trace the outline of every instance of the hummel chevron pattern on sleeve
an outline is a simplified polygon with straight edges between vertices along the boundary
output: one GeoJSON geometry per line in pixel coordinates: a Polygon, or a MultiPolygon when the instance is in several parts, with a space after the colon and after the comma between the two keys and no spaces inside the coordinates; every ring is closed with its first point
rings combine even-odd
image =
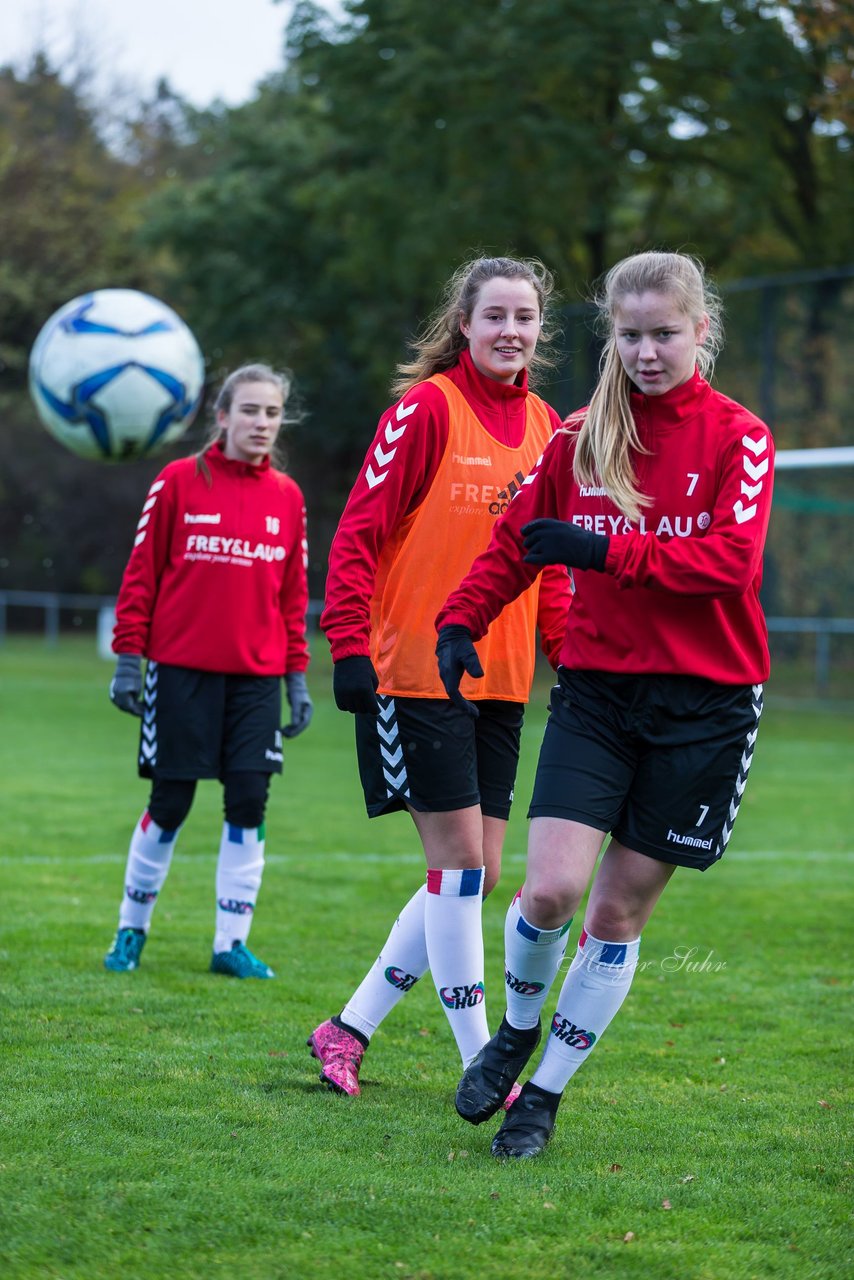
{"type": "Polygon", "coordinates": [[[758,440],[746,435],[741,438],[746,451],[743,457],[743,467],[748,479],[741,479],[741,492],[748,501],[747,506],[740,497],[735,503],[733,508],[736,519],[739,524],[745,523],[756,515],[758,507],[754,500],[762,491],[765,476],[769,470],[768,439],[764,434],[758,440]],[[757,460],[752,460],[747,451],[757,460]],[[751,485],[747,480],[757,482],[751,485]]]}
{"type": "Polygon", "coordinates": [[[158,492],[164,487],[164,481],[156,481],[150,489],[137,526],[137,532],[134,541],[134,546],[140,545],[145,539],[152,509],[156,506],[158,492]]]}
{"type": "Polygon", "coordinates": [[[391,417],[385,428],[384,437],[386,445],[390,446],[386,452],[381,441],[374,448],[373,459],[378,468],[375,472],[373,463],[369,463],[366,470],[366,479],[371,490],[385,480],[388,473],[388,467],[397,452],[396,442],[404,433],[408,424],[407,420],[418,407],[418,401],[405,408],[402,403],[398,407],[393,419],[398,425],[394,425],[391,417]]]}

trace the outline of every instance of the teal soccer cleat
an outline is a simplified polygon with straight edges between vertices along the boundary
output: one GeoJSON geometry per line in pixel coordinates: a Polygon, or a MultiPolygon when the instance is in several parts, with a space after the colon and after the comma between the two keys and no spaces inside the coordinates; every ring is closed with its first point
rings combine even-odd
{"type": "Polygon", "coordinates": [[[210,967],[211,972],[243,979],[247,978],[270,979],[275,976],[273,970],[249,951],[245,944],[239,941],[233,941],[231,951],[213,952],[210,967]]]}
{"type": "Polygon", "coordinates": [[[118,929],[111,947],[104,959],[104,965],[109,971],[124,972],[132,971],[138,968],[141,952],[145,944],[147,935],[144,930],[125,927],[118,929]]]}

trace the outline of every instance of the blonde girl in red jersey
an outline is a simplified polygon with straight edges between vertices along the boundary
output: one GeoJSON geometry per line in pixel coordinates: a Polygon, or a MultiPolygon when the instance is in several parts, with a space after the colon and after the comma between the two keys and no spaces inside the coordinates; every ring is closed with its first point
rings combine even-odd
{"type": "Polygon", "coordinates": [[[264,818],[271,774],[282,772],[282,737],[293,738],[308,726],[313,712],[304,674],[310,660],[306,640],[307,585],[304,500],[296,482],[270,464],[289,392],[290,380],[263,364],[243,365],[226,379],[216,403],[215,439],[201,454],[167,464],[150,487],[119,593],[113,647],[118,659],[109,695],[120,710],[142,717],[138,772],[152,782],[150,800],[131,838],[117,934],[104,962],[109,971],[132,971],[138,966],[158,895],[166,878],[180,828],[189,813],[198,779],[215,777],[223,784],[224,820],[216,873],[216,916],[211,971],[239,978],[272,978],[274,972],[246,947],[264,866],[264,818]],[[291,709],[291,723],[281,729],[281,678],[291,709]],[[143,690],[142,656],[148,659],[143,690]]]}
{"type": "Polygon", "coordinates": [[[447,594],[488,542],[494,525],[561,422],[557,414],[528,389],[528,370],[542,363],[543,330],[553,281],[540,263],[500,257],[467,262],[450,280],[443,303],[415,345],[415,359],[400,366],[393,404],[382,416],[332,543],[322,625],[332,649],[337,707],[354,714],[359,768],[369,817],[404,809],[410,813],[425,851],[427,878],[401,911],[379,956],[340,1014],[321,1023],[307,1040],[326,1084],[336,1092],[356,1097],[363,1052],[380,1022],[429,967],[465,1066],[487,1040],[481,919],[482,895],[496,883],[515,778],[523,713],[533,675],[537,624],[545,651],[553,660],[564,631],[570,588],[565,568],[551,570],[499,618],[478,646],[478,679],[464,690],[476,700],[480,715],[470,716],[463,695],[449,702],[435,669],[433,617],[447,594]]]}
{"type": "Polygon", "coordinates": [[[769,664],[766,628],[759,600],[762,556],[771,503],[774,446],[767,427],[747,409],[712,389],[708,381],[721,337],[720,308],[698,262],[684,254],[650,252],[624,259],[608,273],[599,303],[608,333],[598,385],[589,406],[573,415],[497,528],[490,546],[438,614],[440,669],[451,697],[490,619],[532,581],[543,565],[570,565],[576,585],[534,786],[525,886],[508,911],[505,933],[507,1012],[501,1028],[459,1081],[457,1110],[475,1124],[497,1111],[539,1043],[541,1012],[563,954],[555,941],[593,880],[577,953],[560,992],[542,1059],[491,1144],[496,1157],[535,1157],[550,1139],[562,1091],[616,1014],[631,985],[643,928],[677,865],[705,870],[721,857],[729,839],[751,762],[769,664]],[[611,840],[595,869],[608,832],[611,840]]]}

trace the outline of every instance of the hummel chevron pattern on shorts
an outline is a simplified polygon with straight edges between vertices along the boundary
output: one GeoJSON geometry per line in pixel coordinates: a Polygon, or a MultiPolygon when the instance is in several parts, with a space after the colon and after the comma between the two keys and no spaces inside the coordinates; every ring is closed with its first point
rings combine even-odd
{"type": "Polygon", "coordinates": [[[754,726],[747,735],[736,781],[735,789],[716,853],[717,859],[722,856],[728,844],[740,806],[754,752],[760,718],[762,713],[764,696],[762,684],[755,684],[753,688],[753,709],[755,716],[754,726]]]}
{"type": "Polygon", "coordinates": [[[156,710],[157,679],[158,663],[149,660],[146,667],[144,687],[144,708],[142,720],[140,747],[140,764],[144,765],[153,766],[157,763],[156,710]]]}
{"type": "Polygon", "coordinates": [[[408,779],[396,713],[394,698],[388,696],[378,695],[379,713],[377,720],[377,731],[379,735],[383,774],[385,779],[388,798],[397,797],[408,799],[410,795],[408,779]]]}

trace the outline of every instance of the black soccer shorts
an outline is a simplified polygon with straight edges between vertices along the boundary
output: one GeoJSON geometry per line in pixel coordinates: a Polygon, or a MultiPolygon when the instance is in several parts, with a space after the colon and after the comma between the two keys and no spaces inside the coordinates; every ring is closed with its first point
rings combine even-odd
{"type": "Polygon", "coordinates": [[[762,685],[725,686],[699,677],[674,675],[626,676],[602,672],[576,671],[561,667],[551,696],[550,712],[538,764],[528,817],[550,816],[575,821],[612,834],[624,846],[670,864],[705,870],[723,855],[739,808],[752,758],[762,707],[762,685]]]}
{"type": "Polygon", "coordinates": [[[419,812],[448,812],[480,804],[485,816],[508,819],[518,763],[524,704],[492,700],[478,701],[480,715],[476,720],[446,700],[379,696],[380,716],[357,714],[355,728],[358,763],[368,815],[372,817],[410,807],[419,812]]]}
{"type": "Polygon", "coordinates": [[[141,725],[138,770],[141,777],[179,780],[221,778],[228,772],[282,773],[281,704],[281,677],[219,674],[148,661],[144,686],[144,714],[141,725]]]}

